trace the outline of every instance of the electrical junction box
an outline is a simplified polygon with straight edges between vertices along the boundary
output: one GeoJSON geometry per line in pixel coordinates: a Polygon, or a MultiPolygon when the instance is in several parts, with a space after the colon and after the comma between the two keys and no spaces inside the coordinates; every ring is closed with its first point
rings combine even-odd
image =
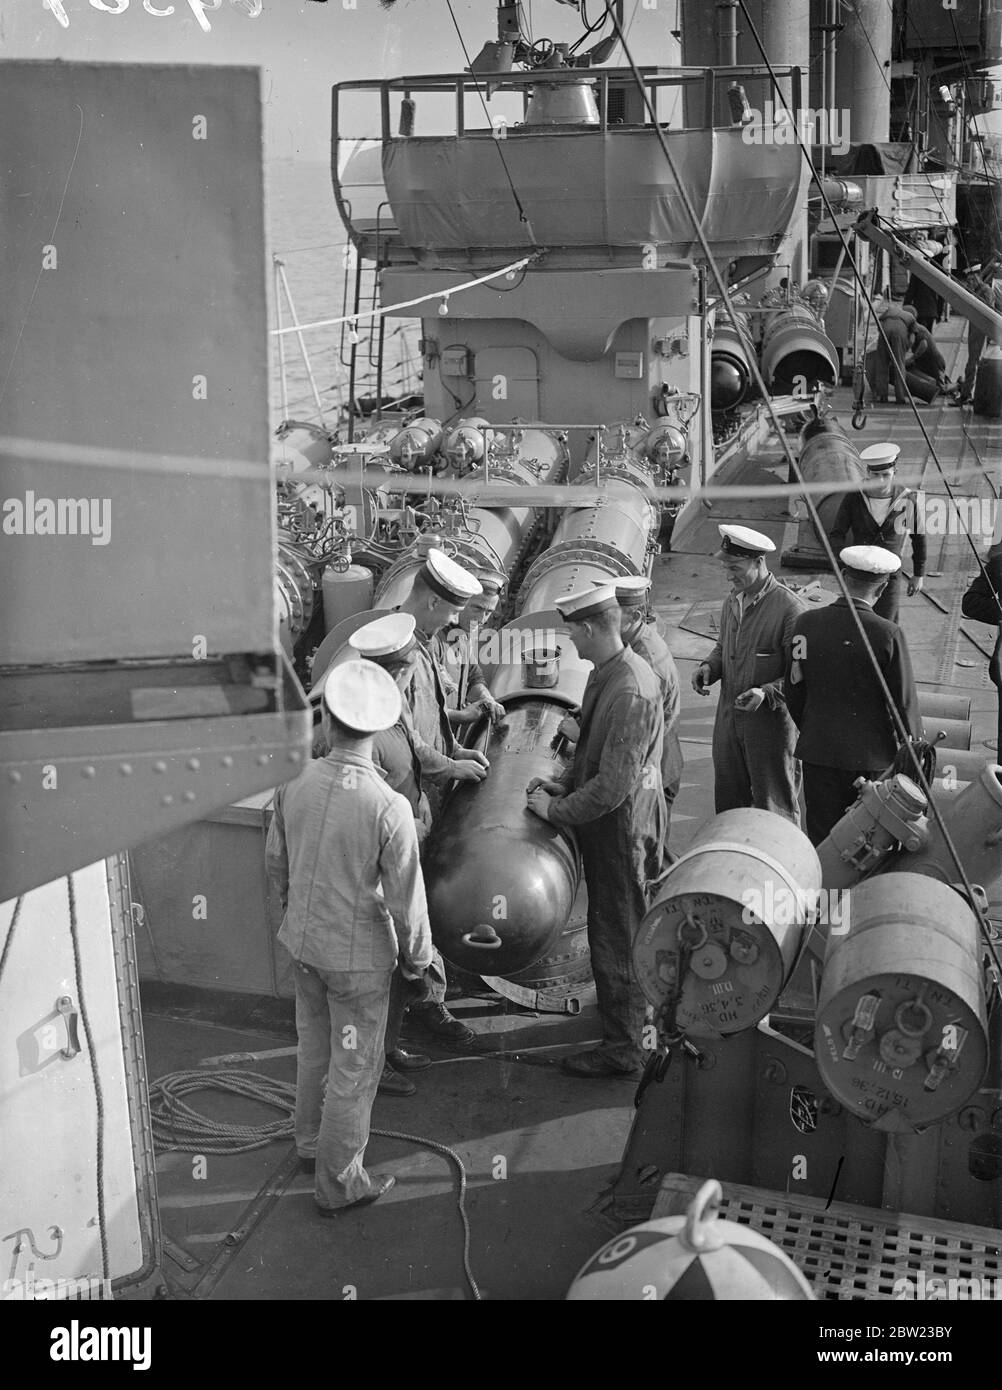
{"type": "Polygon", "coordinates": [[[440,363],[440,373],[445,376],[462,377],[467,377],[471,376],[470,365],[470,354],[468,348],[450,348],[442,352],[440,363]]]}
{"type": "Polygon", "coordinates": [[[619,379],[628,379],[641,380],[643,375],[643,354],[639,352],[616,352],[615,357],[615,377],[619,379]]]}

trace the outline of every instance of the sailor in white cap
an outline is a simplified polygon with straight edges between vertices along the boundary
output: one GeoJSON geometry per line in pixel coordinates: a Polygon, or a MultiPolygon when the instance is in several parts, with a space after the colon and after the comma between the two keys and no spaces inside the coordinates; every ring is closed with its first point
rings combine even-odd
{"type": "Polygon", "coordinates": [[[731,594],[723,601],[716,647],[695,671],[691,683],[698,694],[707,695],[714,682],[722,681],[713,734],[715,812],[750,806],[771,811],[799,824],[799,770],[792,752],[796,733],[783,698],[783,680],[794,622],[803,609],[803,602],[769,572],[765,557],[776,549],[770,537],[742,525],[720,524],[721,548],[716,554],[731,584],[731,594]]]}
{"type": "MultiPolygon", "coordinates": [[[[441,668],[435,658],[431,638],[444,625],[457,623],[462,608],[483,589],[473,574],[439,548],[429,548],[409,594],[397,611],[415,618],[416,655],[409,680],[404,685],[403,694],[410,713],[433,819],[438,815],[446,788],[453,780],[479,782],[488,775],[489,761],[482,752],[458,745],[449,719],[447,694],[441,668]]],[[[454,1046],[468,1045],[474,1038],[473,1032],[447,1010],[442,997],[410,1008],[410,1018],[438,1040],[454,1046]]]]}
{"type": "MultiPolygon", "coordinates": [[[[402,1048],[399,1039],[405,1011],[413,1004],[423,1002],[444,1004],[446,991],[445,965],[436,947],[428,977],[428,992],[423,1001],[414,1000],[414,986],[399,967],[393,978],[385,1035],[385,1061],[378,1087],[379,1094],[406,1097],[416,1094],[416,1085],[403,1073],[421,1070],[431,1065],[431,1058],[402,1048]]],[[[390,788],[406,798],[414,816],[419,845],[423,845],[431,828],[431,813],[423,779],[421,758],[407,703],[403,700],[400,717],[392,727],[373,735],[372,761],[390,788]]],[[[358,629],[348,640],[348,650],[378,664],[393,678],[399,690],[404,691],[409,684],[417,657],[414,617],[403,612],[390,612],[358,629]]]]}
{"type": "MultiPolygon", "coordinates": [[[[895,483],[895,473],[900,447],[892,442],[883,442],[869,446],[861,452],[860,459],[866,465],[868,485],[878,484],[872,491],[847,493],[843,498],[831,529],[830,540],[833,550],[838,553],[844,548],[851,533],[853,545],[880,546],[902,559],[906,535],[911,537],[913,575],[906,590],[910,597],[923,589],[926,558],[926,541],[923,511],[919,498],[912,490],[895,483]]],[[[876,609],[877,615],[897,623],[900,599],[899,563],[882,593],[876,609]]]]}
{"type": "MultiPolygon", "coordinates": [[[[669,837],[671,808],[679,790],[684,763],[678,733],[681,704],[680,680],[676,664],[667,644],[658,631],[650,605],[651,580],[645,576],[624,576],[615,580],[615,591],[620,610],[620,626],[623,643],[644,659],[654,672],[661,688],[664,718],[664,733],[662,763],[662,780],[667,808],[666,845],[669,837]]],[[[560,723],[559,731],[571,744],[576,743],[579,736],[579,724],[576,717],[569,716],[560,723]]]]}
{"type": "Polygon", "coordinates": [[[303,1169],[315,1173],[315,1199],[319,1215],[330,1216],[381,1197],[394,1183],[392,1176],[372,1178],[363,1165],[372,1105],[383,1061],[383,1042],[391,979],[396,965],[421,982],[432,962],[432,945],[414,819],[408,802],[385,784],[371,760],[373,735],[394,725],[401,713],[401,696],[391,676],[370,661],[349,660],[334,667],[325,681],[323,696],[329,754],[310,763],[297,779],[277,789],[266,848],[266,866],[285,910],[278,938],[296,962],[295,977],[298,1046],[295,1136],[303,1169]]]}
{"type": "Polygon", "coordinates": [[[501,595],[507,583],[505,575],[494,570],[478,569],[475,576],[482,590],[470,599],[460,613],[457,623],[440,628],[432,640],[432,652],[443,674],[450,721],[454,727],[480,722],[486,715],[495,725],[504,721],[505,707],[494,698],[487,685],[479,659],[482,635],[498,608],[501,595]]]}
{"type": "MultiPolygon", "coordinates": [[[[374,735],[372,758],[389,786],[407,799],[414,815],[419,843],[423,843],[431,827],[431,815],[427,797],[422,788],[422,768],[407,702],[402,699],[400,716],[393,726],[374,735]]],[[[346,650],[381,666],[393,679],[401,693],[407,687],[416,659],[415,623],[410,614],[391,612],[358,629],[349,639],[346,650]]]]}
{"type": "Polygon", "coordinates": [[[580,657],[593,663],[582,699],[579,736],[570,768],[560,779],[533,778],[527,786],[528,809],[558,828],[574,828],[582,856],[588,896],[588,937],[603,1039],[599,1048],[564,1059],[563,1070],[585,1078],[635,1074],[644,1060],[642,1045],[646,1003],[632,968],[632,940],[648,908],[648,885],[662,876],[666,812],[661,780],[663,717],[661,690],[651,667],[622,642],[616,587],[612,583],[568,594],[556,604],[580,657]]]}
{"type": "Polygon", "coordinates": [[[841,568],[856,616],[843,596],[824,608],[804,612],[794,627],[792,658],[786,684],[787,706],[800,731],[796,751],[803,767],[808,837],[819,845],[858,797],[853,784],[861,775],[871,781],[891,765],[898,747],[896,732],[874,669],[875,660],[910,735],[921,738],[922,728],[908,647],[900,627],[878,616],[874,607],[885,583],[900,567],[899,557],[879,546],[852,546],[841,550],[841,568]]]}
{"type": "MultiPolygon", "coordinates": [[[[487,775],[489,763],[482,753],[457,746],[448,713],[447,694],[440,667],[435,658],[432,639],[442,626],[457,624],[460,613],[469,601],[482,592],[482,586],[473,575],[439,549],[431,548],[415,578],[411,592],[397,610],[414,618],[418,653],[411,680],[404,691],[421,747],[424,770],[441,788],[452,779],[478,781],[487,775]],[[438,757],[425,759],[425,747],[438,757]],[[455,770],[456,762],[467,765],[455,770]]],[[[440,796],[432,795],[432,810],[437,813],[440,796]]]]}

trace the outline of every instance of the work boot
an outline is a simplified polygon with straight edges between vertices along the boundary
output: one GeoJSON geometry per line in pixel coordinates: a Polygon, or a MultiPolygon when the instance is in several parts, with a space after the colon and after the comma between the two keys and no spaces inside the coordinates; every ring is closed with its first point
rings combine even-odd
{"type": "Polygon", "coordinates": [[[386,1060],[393,1070],[402,1072],[423,1070],[431,1066],[431,1058],[423,1054],[414,1053],[398,1047],[389,1053],[386,1060]]]}
{"type": "Polygon", "coordinates": [[[319,1217],[328,1219],[336,1217],[346,1212],[365,1206],[370,1205],[378,1200],[395,1186],[396,1180],[392,1174],[374,1178],[371,1191],[364,1196],[354,1201],[335,1208],[327,1207],[315,1202],[315,1209],[319,1217]]]}
{"type": "Polygon", "coordinates": [[[474,1041],[474,1033],[451,1014],[443,1003],[427,1002],[422,1004],[412,1005],[408,1012],[408,1018],[422,1027],[432,1036],[438,1040],[451,1046],[466,1046],[474,1041]]]}
{"type": "Polygon", "coordinates": [[[377,1094],[401,1097],[408,1097],[417,1093],[417,1087],[409,1079],[397,1072],[387,1062],[384,1066],[377,1088],[377,1094]]]}

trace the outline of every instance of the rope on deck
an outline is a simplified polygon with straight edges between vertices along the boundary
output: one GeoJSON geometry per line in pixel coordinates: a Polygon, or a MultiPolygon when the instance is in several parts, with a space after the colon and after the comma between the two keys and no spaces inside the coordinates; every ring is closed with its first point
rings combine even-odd
{"type": "MultiPolygon", "coordinates": [[[[150,1084],[150,1105],[154,1142],[161,1152],[175,1152],[237,1154],[259,1149],[277,1140],[294,1140],[296,1085],[253,1072],[199,1069],[170,1073],[150,1084]],[[284,1112],[282,1118],[267,1124],[255,1126],[226,1123],[209,1117],[189,1106],[183,1097],[201,1090],[223,1091],[272,1106],[284,1112]]],[[[483,1299],[470,1265],[471,1230],[466,1210],[467,1175],[462,1159],[453,1149],[436,1141],[407,1133],[372,1128],[370,1133],[424,1147],[444,1156],[455,1165],[459,1180],[457,1204],[463,1228],[463,1268],[475,1301],[483,1299]]]]}

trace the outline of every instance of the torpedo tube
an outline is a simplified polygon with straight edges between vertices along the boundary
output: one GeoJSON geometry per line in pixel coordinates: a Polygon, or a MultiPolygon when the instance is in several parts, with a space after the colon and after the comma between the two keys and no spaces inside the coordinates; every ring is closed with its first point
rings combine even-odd
{"type": "Polygon", "coordinates": [[[806,305],[794,303],[770,316],[767,321],[763,338],[761,363],[763,376],[770,391],[776,394],[794,394],[807,395],[818,385],[834,387],[838,379],[839,368],[837,350],[820,326],[816,317],[806,305]]]}

